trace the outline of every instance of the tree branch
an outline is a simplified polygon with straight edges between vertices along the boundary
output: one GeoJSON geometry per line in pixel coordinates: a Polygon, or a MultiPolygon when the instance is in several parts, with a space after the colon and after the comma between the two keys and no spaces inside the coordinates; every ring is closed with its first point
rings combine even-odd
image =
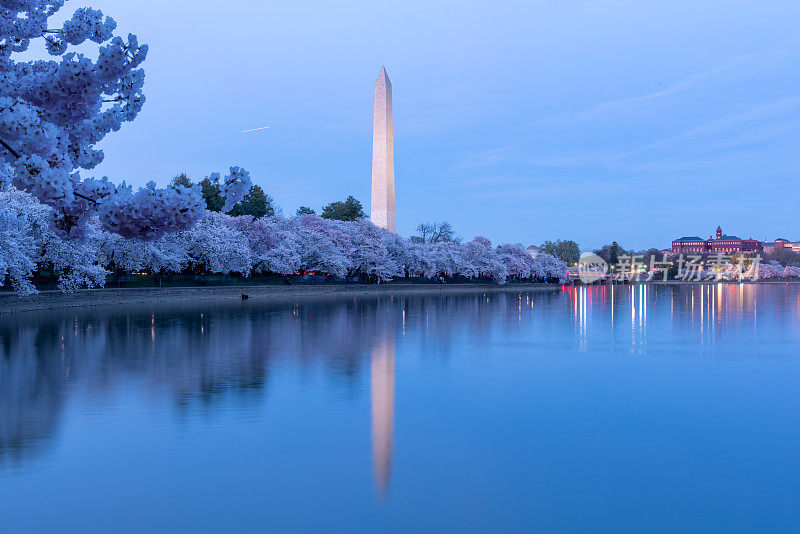
{"type": "MultiPolygon", "coordinates": [[[[6,149],[17,159],[21,158],[20,154],[9,145],[0,137],[0,144],[6,149]]],[[[95,205],[99,204],[97,200],[91,198],[76,192],[73,192],[74,196],[81,198],[94,203],[95,205]]]]}
{"type": "Polygon", "coordinates": [[[0,137],[0,144],[10,152],[16,159],[20,159],[20,154],[9,145],[3,140],[0,137]]]}
{"type": "Polygon", "coordinates": [[[73,192],[73,195],[80,198],[93,202],[94,204],[98,204],[98,201],[92,198],[88,197],[76,192],[73,192]]]}

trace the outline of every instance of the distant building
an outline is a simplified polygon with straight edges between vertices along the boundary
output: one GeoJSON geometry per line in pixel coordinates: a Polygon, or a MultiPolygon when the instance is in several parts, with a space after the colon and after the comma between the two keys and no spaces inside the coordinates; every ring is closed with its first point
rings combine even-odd
{"type": "Polygon", "coordinates": [[[672,252],[677,253],[703,253],[707,251],[707,241],[697,236],[691,237],[682,237],[672,241],[672,252]]]}
{"type": "Polygon", "coordinates": [[[751,238],[742,240],[742,247],[741,251],[746,252],[763,251],[763,243],[760,241],[751,238]]]}
{"type": "Polygon", "coordinates": [[[533,245],[530,246],[526,248],[526,252],[533,258],[534,258],[539,254],[540,250],[537,246],[533,245]]]}
{"type": "Polygon", "coordinates": [[[679,238],[672,241],[672,253],[718,253],[728,254],[742,252],[754,252],[764,250],[764,243],[755,239],[743,239],[734,235],[724,235],[720,226],[717,227],[715,238],[710,238],[706,240],[696,236],[679,238]]]}
{"type": "Polygon", "coordinates": [[[763,241],[763,250],[767,253],[771,253],[777,251],[786,250],[797,253],[800,253],[800,242],[792,242],[787,239],[783,238],[779,238],[774,241],[763,241]]]}

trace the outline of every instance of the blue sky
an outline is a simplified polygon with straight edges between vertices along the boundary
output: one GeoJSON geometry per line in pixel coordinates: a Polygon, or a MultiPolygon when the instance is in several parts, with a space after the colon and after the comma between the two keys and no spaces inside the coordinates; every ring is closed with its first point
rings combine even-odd
{"type": "MultiPolygon", "coordinates": [[[[546,239],[575,239],[586,250],[614,240],[629,248],[666,247],[676,235],[709,235],[719,223],[727,233],[759,238],[800,238],[800,164],[800,2],[717,1],[425,2],[271,2],[232,0],[226,2],[93,0],[89,3],[117,19],[120,31],[136,33],[151,49],[145,65],[147,105],[138,119],[103,141],[107,159],[96,172],[139,185],[153,178],[161,184],[182,170],[197,179],[235,164],[243,166],[289,215],[301,204],[316,208],[352,193],[369,208],[373,82],[384,63],[393,84],[398,232],[409,236],[420,221],[448,220],[465,239],[480,234],[498,242],[539,243],[546,239]],[[270,129],[243,134],[241,130],[269,125],[270,129]]],[[[84,4],[67,2],[68,13],[84,4]]]]}

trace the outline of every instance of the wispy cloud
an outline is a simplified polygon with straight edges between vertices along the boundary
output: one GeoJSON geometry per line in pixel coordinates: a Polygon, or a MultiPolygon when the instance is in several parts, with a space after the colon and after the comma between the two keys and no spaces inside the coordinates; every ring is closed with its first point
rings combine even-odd
{"type": "Polygon", "coordinates": [[[550,117],[542,120],[539,124],[560,124],[585,121],[601,118],[611,118],[624,114],[627,110],[639,108],[643,104],[654,102],[688,91],[708,80],[714,79],[729,73],[734,73],[744,68],[758,68],[767,60],[796,56],[800,51],[800,36],[794,36],[777,47],[764,51],[740,55],[729,59],[720,64],[703,71],[692,74],[683,79],[672,82],[662,89],[631,97],[616,99],[600,103],[576,113],[550,117]]]}
{"type": "Polygon", "coordinates": [[[612,100],[600,103],[586,109],[573,114],[562,115],[543,119],[539,124],[560,124],[584,121],[604,117],[612,117],[619,114],[624,110],[642,104],[672,96],[689,90],[706,80],[715,76],[732,70],[746,61],[756,56],[756,54],[749,54],[733,58],[720,65],[711,68],[705,71],[693,74],[681,80],[674,82],[659,90],[637,96],[612,100]]]}
{"type": "MultiPolygon", "coordinates": [[[[628,158],[661,148],[665,149],[691,140],[721,132],[740,123],[766,118],[768,114],[796,106],[796,96],[775,102],[758,105],[744,112],[731,115],[695,126],[677,134],[648,142],[641,146],[627,149],[618,147],[603,149],[602,140],[589,151],[583,146],[566,145],[566,154],[543,154],[535,149],[536,136],[472,153],[450,167],[447,172],[455,172],[478,168],[508,164],[549,167],[561,167],[612,166],[628,158]]],[[[599,121],[603,124],[646,106],[662,106],[672,98],[685,93],[700,89],[703,84],[727,76],[753,76],[758,69],[768,68],[772,62],[800,57],[800,36],[794,36],[776,47],[763,51],[739,55],[710,68],[669,84],[662,89],[633,97],[616,99],[598,104],[577,113],[557,116],[541,120],[539,126],[561,125],[568,130],[580,123],[599,121]]],[[[633,140],[640,141],[641,137],[636,136],[633,140]]]]}
{"type": "Polygon", "coordinates": [[[493,165],[505,162],[518,156],[517,152],[521,145],[517,143],[506,146],[502,146],[476,152],[469,154],[466,158],[450,167],[449,171],[453,171],[471,168],[482,167],[493,165]]]}
{"type": "Polygon", "coordinates": [[[520,142],[510,145],[498,147],[470,154],[461,161],[448,168],[446,172],[451,173],[471,169],[502,165],[508,163],[539,167],[570,168],[583,167],[596,165],[601,162],[612,160],[616,155],[601,150],[583,151],[579,154],[543,156],[526,153],[525,148],[520,142]]]}
{"type": "Polygon", "coordinates": [[[541,127],[545,122],[534,124],[535,133],[468,154],[447,169],[448,178],[459,185],[458,197],[466,203],[480,201],[516,209],[529,204],[553,217],[569,217],[564,201],[600,212],[608,206],[594,201],[612,195],[628,211],[640,213],[652,206],[646,198],[668,203],[685,197],[686,193],[706,194],[722,183],[739,187],[723,193],[736,200],[742,189],[769,175],[774,183],[786,183],[793,170],[785,162],[778,168],[764,169],[763,161],[773,152],[783,154],[794,140],[800,139],[800,95],[796,86],[767,86],[774,76],[798,67],[800,40],[796,37],[771,50],[734,57],[718,65],[669,84],[662,89],[634,97],[607,101],[570,116],[551,119],[564,128],[541,127]],[[624,116],[632,121],[617,120],[624,116]]]}
{"type": "MultiPolygon", "coordinates": [[[[800,94],[771,102],[754,106],[742,112],[727,115],[721,118],[698,125],[672,136],[657,140],[625,154],[632,155],[656,149],[664,149],[690,143],[696,143],[703,139],[713,138],[721,133],[734,133],[740,131],[743,126],[751,126],[755,123],[769,119],[776,119],[780,121],[790,112],[800,107],[800,94]]],[[[750,139],[759,140],[755,135],[750,139]]]]}

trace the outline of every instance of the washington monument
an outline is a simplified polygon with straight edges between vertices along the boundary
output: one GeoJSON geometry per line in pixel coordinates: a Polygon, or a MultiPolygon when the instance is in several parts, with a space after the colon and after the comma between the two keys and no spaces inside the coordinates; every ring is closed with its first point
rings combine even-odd
{"type": "Polygon", "coordinates": [[[395,215],[395,199],[392,112],[392,86],[384,67],[381,68],[375,86],[373,138],[372,177],[371,206],[371,220],[374,224],[391,232],[396,232],[395,215]]]}

